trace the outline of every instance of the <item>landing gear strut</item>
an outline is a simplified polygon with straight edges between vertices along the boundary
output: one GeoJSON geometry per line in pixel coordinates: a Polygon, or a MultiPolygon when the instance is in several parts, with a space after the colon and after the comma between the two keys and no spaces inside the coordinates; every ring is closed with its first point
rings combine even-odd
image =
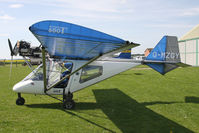
{"type": "Polygon", "coordinates": [[[75,103],[73,99],[72,101],[73,95],[73,94],[69,92],[68,94],[64,94],[63,97],[63,108],[66,109],[73,109],[75,107],[75,103]]]}
{"type": "Polygon", "coordinates": [[[21,98],[21,93],[18,93],[18,97],[16,101],[16,105],[24,105],[25,101],[25,100],[22,96],[21,98]]]}

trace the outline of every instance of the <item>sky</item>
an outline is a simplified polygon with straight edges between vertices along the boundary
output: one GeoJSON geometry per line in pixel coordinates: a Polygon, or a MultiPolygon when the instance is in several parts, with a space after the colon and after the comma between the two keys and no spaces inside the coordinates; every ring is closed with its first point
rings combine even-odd
{"type": "Polygon", "coordinates": [[[58,20],[73,23],[104,32],[111,35],[133,42],[141,44],[141,46],[133,49],[131,53],[143,53],[146,48],[153,48],[164,35],[168,35],[181,37],[199,23],[199,0],[31,0],[0,0],[0,59],[10,59],[10,53],[7,40],[9,37],[13,45],[19,40],[25,40],[29,42],[34,46],[39,46],[39,42],[37,40],[29,30],[29,26],[37,22],[45,20],[58,20]]]}

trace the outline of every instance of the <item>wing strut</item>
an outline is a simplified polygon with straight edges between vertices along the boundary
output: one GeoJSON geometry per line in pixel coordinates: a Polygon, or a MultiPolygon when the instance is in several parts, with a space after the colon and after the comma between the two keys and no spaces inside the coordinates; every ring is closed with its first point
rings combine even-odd
{"type": "Polygon", "coordinates": [[[44,87],[44,91],[46,94],[47,89],[46,85],[47,86],[46,72],[46,58],[45,51],[45,47],[42,47],[42,55],[43,69],[43,75],[44,87]]]}
{"type": "Polygon", "coordinates": [[[28,66],[34,74],[35,74],[34,68],[35,69],[31,64],[30,61],[29,63],[25,56],[23,56],[23,58],[27,64],[28,66]]]}

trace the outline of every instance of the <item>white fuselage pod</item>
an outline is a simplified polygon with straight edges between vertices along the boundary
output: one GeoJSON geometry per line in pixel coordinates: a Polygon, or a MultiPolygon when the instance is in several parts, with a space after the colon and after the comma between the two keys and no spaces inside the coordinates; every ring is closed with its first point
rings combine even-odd
{"type": "MultiPolygon", "coordinates": [[[[65,88],[65,93],[71,92],[72,93],[79,90],[94,84],[111,77],[122,72],[127,70],[138,65],[140,65],[140,63],[136,62],[134,62],[131,60],[128,61],[130,62],[109,61],[95,61],[83,68],[79,70],[79,71],[72,75],[70,77],[65,88]]],[[[41,94],[45,94],[44,89],[43,78],[39,78],[40,76],[43,77],[41,74],[41,69],[39,74],[38,70],[39,72],[40,67],[42,66],[40,66],[34,71],[37,71],[36,77],[33,76],[36,75],[32,72],[24,79],[18,83],[13,87],[13,91],[20,93],[41,94]]],[[[71,60],[69,61],[73,63],[72,72],[76,70],[86,63],[87,63],[87,61],[77,60],[71,60]]],[[[62,95],[63,93],[63,88],[59,87],[56,88],[56,87],[46,92],[49,94],[58,95],[62,95]]],[[[55,78],[57,82],[57,79],[61,77],[59,76],[62,74],[58,73],[60,74],[56,74],[57,78],[55,78]]]]}

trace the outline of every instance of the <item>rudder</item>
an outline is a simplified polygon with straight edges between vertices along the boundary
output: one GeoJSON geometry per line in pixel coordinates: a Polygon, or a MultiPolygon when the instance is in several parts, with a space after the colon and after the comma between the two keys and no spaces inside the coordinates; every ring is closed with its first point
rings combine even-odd
{"type": "Polygon", "coordinates": [[[180,63],[180,57],[179,48],[178,44],[177,37],[173,36],[164,36],[155,47],[151,52],[146,58],[146,60],[144,60],[144,63],[152,68],[158,72],[164,75],[166,73],[178,67],[178,65],[176,64],[180,63]]]}

